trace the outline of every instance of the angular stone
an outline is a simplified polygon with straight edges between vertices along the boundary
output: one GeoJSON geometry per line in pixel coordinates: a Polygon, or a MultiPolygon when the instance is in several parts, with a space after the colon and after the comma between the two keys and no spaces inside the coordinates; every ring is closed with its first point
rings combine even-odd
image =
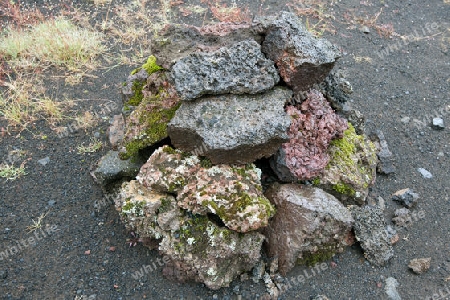
{"type": "Polygon", "coordinates": [[[172,143],[181,150],[208,157],[215,164],[223,163],[236,164],[251,163],[257,159],[270,156],[288,139],[287,130],[290,123],[290,119],[283,109],[284,103],[292,96],[292,92],[285,88],[278,87],[265,93],[256,95],[226,95],[206,97],[190,102],[183,102],[168,126],[168,132],[172,143]]]}
{"type": "Polygon", "coordinates": [[[273,216],[275,211],[268,199],[263,196],[260,181],[260,171],[253,165],[247,165],[242,167],[223,165],[212,166],[210,161],[205,159],[201,160],[196,156],[190,156],[166,146],[155,151],[141,170],[137,178],[143,186],[162,192],[176,193],[178,206],[193,213],[202,215],[213,214],[217,215],[228,228],[240,232],[247,232],[267,225],[269,218],[273,216]]]}
{"type": "Polygon", "coordinates": [[[412,221],[412,220],[409,209],[405,208],[400,208],[402,209],[396,209],[394,213],[394,217],[392,218],[392,222],[398,227],[406,227],[410,225],[412,221]]]}
{"type": "Polygon", "coordinates": [[[173,86],[168,82],[165,72],[157,72],[152,74],[148,77],[147,82],[142,88],[141,93],[141,98],[137,104],[137,106],[125,120],[126,124],[125,132],[120,149],[120,158],[125,159],[137,154],[140,150],[152,146],[168,137],[167,130],[167,125],[180,105],[180,101],[173,86]]]}
{"type": "Polygon", "coordinates": [[[395,158],[392,153],[389,149],[387,142],[382,131],[378,130],[370,136],[374,142],[377,149],[377,155],[378,159],[377,168],[377,172],[384,174],[388,174],[395,173],[396,169],[395,164],[395,158]]]}
{"type": "Polygon", "coordinates": [[[422,258],[412,259],[408,265],[408,267],[412,269],[414,273],[419,274],[421,274],[425,272],[430,268],[431,258],[432,257],[428,258],[422,258]]]}
{"type": "Polygon", "coordinates": [[[353,219],[349,211],[333,196],[317,188],[295,184],[274,184],[265,194],[276,207],[277,212],[263,232],[267,240],[268,253],[270,257],[277,256],[280,272],[284,275],[292,269],[297,262],[314,263],[318,260],[330,258],[332,254],[342,251],[346,243],[346,238],[351,230],[353,219]]]}
{"type": "Polygon", "coordinates": [[[417,202],[419,198],[418,194],[413,192],[411,189],[407,188],[408,189],[403,189],[396,192],[392,195],[392,200],[395,201],[399,202],[404,206],[408,208],[412,208],[417,202]]]}
{"type": "Polygon", "coordinates": [[[347,121],[335,113],[321,93],[315,90],[311,90],[307,95],[307,99],[297,108],[289,105],[286,109],[288,115],[291,116],[291,123],[288,132],[289,142],[283,144],[271,161],[271,165],[280,180],[287,182],[295,182],[299,180],[307,180],[319,176],[328,163],[330,158],[327,149],[332,139],[338,137],[342,137],[345,129],[347,129],[347,121]]]}
{"type": "Polygon", "coordinates": [[[282,12],[280,16],[270,25],[268,31],[262,46],[262,50],[267,56],[267,57],[275,62],[282,78],[295,92],[307,90],[315,84],[324,80],[333,67],[335,62],[340,56],[339,50],[328,41],[314,37],[305,27],[294,13],[286,12],[282,12]]]}
{"type": "Polygon", "coordinates": [[[115,206],[118,211],[120,216],[128,231],[132,231],[143,240],[160,240],[164,235],[166,231],[177,231],[180,227],[180,218],[182,214],[176,204],[175,198],[171,195],[154,191],[143,186],[137,180],[133,180],[123,184],[118,195],[115,199],[115,206]]]}
{"type": "Polygon", "coordinates": [[[232,23],[222,22],[219,23],[198,27],[186,25],[169,24],[162,29],[152,41],[151,49],[153,54],[158,58],[158,63],[166,69],[170,69],[176,61],[195,52],[214,51],[224,47],[228,47],[241,41],[248,40],[254,40],[260,44],[263,38],[263,34],[267,26],[261,26],[259,21],[256,25],[245,23],[232,23]]]}
{"type": "Polygon", "coordinates": [[[313,182],[336,197],[345,205],[364,205],[368,192],[369,187],[374,184],[376,177],[376,171],[377,159],[375,146],[365,135],[357,135],[353,126],[349,123],[349,127],[344,133],[343,138],[333,140],[328,148],[328,152],[331,158],[323,172],[323,176],[313,182]]]}
{"type": "Polygon", "coordinates": [[[109,129],[108,135],[109,137],[109,141],[111,145],[114,150],[117,150],[123,139],[125,131],[125,125],[123,115],[115,115],[114,114],[112,123],[109,129]]]}
{"type": "Polygon", "coordinates": [[[91,176],[94,178],[95,182],[103,187],[107,186],[109,184],[119,180],[125,177],[134,178],[138,173],[140,169],[144,162],[139,159],[136,160],[136,158],[125,160],[121,160],[119,157],[119,151],[109,150],[106,155],[101,158],[97,165],[96,169],[91,172],[91,176]]]}
{"type": "Polygon", "coordinates": [[[205,216],[196,216],[190,217],[186,216],[180,220],[183,224],[179,232],[167,232],[160,244],[159,251],[170,259],[163,269],[163,274],[167,277],[176,279],[180,281],[193,280],[202,282],[209,288],[215,290],[220,288],[229,286],[232,280],[241,274],[250,271],[260,259],[261,244],[264,240],[264,236],[255,231],[243,234],[230,230],[225,227],[220,227],[212,222],[205,216]]]}
{"type": "Polygon", "coordinates": [[[363,250],[365,258],[371,263],[377,266],[383,266],[393,257],[394,253],[388,231],[387,232],[384,216],[380,208],[372,206],[357,207],[352,205],[350,210],[355,221],[354,226],[354,230],[356,238],[360,243],[363,250]]]}
{"type": "Polygon", "coordinates": [[[273,61],[268,59],[262,54],[260,45],[255,40],[246,40],[235,44],[230,47],[222,48],[211,53],[193,53],[186,57],[179,59],[172,67],[171,74],[175,87],[182,100],[191,100],[207,94],[211,95],[226,94],[254,94],[263,92],[272,88],[279,80],[279,76],[274,65],[273,61]]]}
{"type": "Polygon", "coordinates": [[[216,289],[228,286],[231,281],[244,272],[250,271],[260,259],[260,251],[264,236],[255,231],[245,234],[239,233],[217,225],[205,216],[194,215],[179,208],[174,197],[168,194],[156,192],[143,186],[135,180],[123,184],[118,196],[115,200],[115,205],[123,222],[128,230],[133,232],[140,242],[151,249],[157,248],[164,257],[165,265],[163,271],[165,275],[182,281],[191,280],[202,282],[211,289],[216,289]]]}

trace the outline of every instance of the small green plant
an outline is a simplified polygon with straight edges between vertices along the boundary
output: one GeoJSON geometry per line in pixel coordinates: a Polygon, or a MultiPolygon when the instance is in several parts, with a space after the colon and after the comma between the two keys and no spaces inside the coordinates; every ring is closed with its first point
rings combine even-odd
{"type": "Polygon", "coordinates": [[[11,163],[11,165],[4,163],[5,164],[0,164],[0,177],[4,178],[8,181],[9,180],[15,180],[27,174],[25,171],[24,163],[22,163],[20,167],[14,167],[11,163]]]}
{"type": "Polygon", "coordinates": [[[101,149],[103,145],[102,142],[95,138],[92,138],[90,143],[88,146],[84,146],[83,144],[77,147],[78,153],[78,154],[91,153],[97,152],[97,151],[101,149]]]}

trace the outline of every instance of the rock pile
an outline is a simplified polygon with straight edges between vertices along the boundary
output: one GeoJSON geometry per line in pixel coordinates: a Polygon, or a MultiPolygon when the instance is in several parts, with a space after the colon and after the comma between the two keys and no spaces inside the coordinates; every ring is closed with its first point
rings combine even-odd
{"type": "MultiPolygon", "coordinates": [[[[283,12],[278,17],[256,21],[252,24],[220,24],[201,28],[171,25],[160,35],[166,42],[155,41],[154,53],[143,66],[132,72],[123,87],[123,133],[112,139],[119,153],[111,152],[92,173],[100,184],[116,179],[123,173],[115,167],[104,167],[103,163],[135,170],[133,158],[147,154],[146,161],[135,176],[135,180],[124,181],[117,193],[115,205],[127,229],[139,236],[146,246],[156,249],[165,257],[164,275],[181,280],[197,280],[214,290],[228,285],[233,279],[259,265],[263,249],[284,275],[298,263],[312,263],[329,258],[350,243],[352,226],[356,225],[356,237],[363,240],[374,225],[379,232],[376,237],[368,236],[373,242],[361,241],[370,261],[380,266],[391,257],[391,250],[379,211],[372,219],[370,211],[345,208],[349,204],[364,205],[370,186],[374,183],[377,160],[376,146],[364,136],[359,112],[349,110],[346,103],[348,89],[343,89],[342,80],[330,72],[339,56],[339,50],[327,41],[312,36],[294,14],[283,12]],[[378,241],[383,244],[382,256],[375,254],[378,241]],[[130,163],[114,162],[119,157],[130,163]],[[101,175],[105,168],[109,174],[101,175]]],[[[119,132],[117,122],[111,132],[119,132]]]]}

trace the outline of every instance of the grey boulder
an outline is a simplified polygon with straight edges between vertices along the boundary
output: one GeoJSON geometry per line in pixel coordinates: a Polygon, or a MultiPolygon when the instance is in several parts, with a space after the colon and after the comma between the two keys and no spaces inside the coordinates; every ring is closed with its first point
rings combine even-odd
{"type": "Polygon", "coordinates": [[[195,101],[183,102],[168,125],[168,133],[174,146],[184,151],[209,158],[213,164],[225,163],[232,164],[241,164],[250,163],[260,158],[269,156],[276,152],[280,145],[288,140],[287,130],[290,124],[290,119],[283,109],[284,103],[291,98],[292,93],[289,89],[278,87],[263,94],[253,95],[225,95],[205,97],[195,101]]]}
{"type": "Polygon", "coordinates": [[[288,86],[292,87],[295,92],[307,90],[315,84],[324,80],[334,66],[335,61],[339,58],[340,54],[338,49],[326,40],[317,38],[312,35],[301,22],[301,20],[293,13],[287,12],[283,12],[268,28],[266,37],[262,45],[262,50],[268,58],[275,62],[282,78],[288,86]]]}
{"type": "Polygon", "coordinates": [[[272,88],[279,80],[279,76],[277,72],[273,61],[266,58],[261,51],[261,47],[255,40],[246,40],[237,43],[229,47],[224,47],[210,53],[193,53],[186,57],[180,59],[173,65],[171,74],[176,89],[181,99],[186,100],[191,100],[206,94],[210,94],[214,95],[231,93],[236,94],[253,94],[263,92],[272,88]]]}

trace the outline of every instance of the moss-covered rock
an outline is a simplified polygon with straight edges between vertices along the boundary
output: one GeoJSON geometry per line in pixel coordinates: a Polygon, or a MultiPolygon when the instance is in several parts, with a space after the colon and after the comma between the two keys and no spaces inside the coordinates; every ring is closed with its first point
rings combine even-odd
{"type": "Polygon", "coordinates": [[[360,205],[364,204],[368,193],[368,187],[375,183],[377,158],[375,145],[364,135],[357,135],[353,126],[349,122],[349,127],[344,133],[343,137],[332,141],[328,150],[331,159],[324,171],[323,175],[320,179],[320,183],[314,182],[323,188],[334,195],[345,204],[355,204],[360,205]]]}
{"type": "Polygon", "coordinates": [[[174,116],[176,111],[180,105],[179,99],[168,81],[164,72],[159,72],[151,74],[143,90],[140,91],[142,98],[131,97],[128,103],[131,105],[138,105],[126,120],[126,127],[125,134],[120,152],[120,158],[126,159],[135,155],[140,150],[150,146],[160,141],[168,136],[167,131],[167,125],[174,116]]]}
{"type": "Polygon", "coordinates": [[[196,156],[188,156],[183,152],[164,146],[154,152],[148,161],[142,168],[137,178],[145,186],[163,192],[177,194],[178,206],[193,213],[205,215],[209,213],[217,215],[228,228],[241,232],[251,231],[267,225],[269,218],[274,215],[275,209],[263,195],[260,180],[260,171],[252,164],[241,166],[218,165],[213,166],[196,156]]]}

